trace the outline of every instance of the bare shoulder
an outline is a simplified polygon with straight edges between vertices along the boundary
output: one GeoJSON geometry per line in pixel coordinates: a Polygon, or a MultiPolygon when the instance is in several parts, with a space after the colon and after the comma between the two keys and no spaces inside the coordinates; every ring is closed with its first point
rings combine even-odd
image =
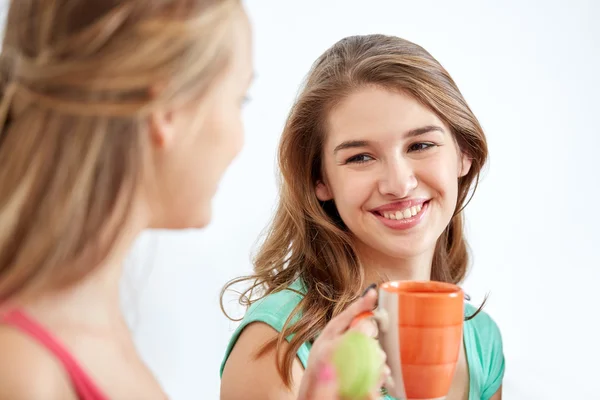
{"type": "Polygon", "coordinates": [[[0,400],[29,400],[46,399],[51,400],[65,399],[63,400],[74,399],[74,394],[70,386],[68,378],[58,361],[45,349],[35,341],[14,328],[6,326],[0,326],[0,370],[0,400]]]}
{"type": "MultiPolygon", "coordinates": [[[[286,387],[278,372],[276,365],[277,350],[273,349],[257,359],[258,351],[267,343],[278,335],[277,331],[265,323],[255,322],[245,328],[238,339],[225,365],[221,382],[221,400],[230,400],[243,398],[248,400],[257,399],[296,399],[298,394],[298,387],[303,374],[303,369],[298,359],[295,360],[292,370],[292,389],[286,387]]],[[[287,350],[288,346],[287,341],[283,346],[283,351],[287,350]]]]}

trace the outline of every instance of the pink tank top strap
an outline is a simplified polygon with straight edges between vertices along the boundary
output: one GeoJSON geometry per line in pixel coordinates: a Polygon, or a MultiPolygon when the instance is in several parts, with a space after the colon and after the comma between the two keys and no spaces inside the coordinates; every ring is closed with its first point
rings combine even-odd
{"type": "Polygon", "coordinates": [[[14,327],[34,339],[55,356],[60,361],[71,380],[74,389],[80,400],[108,400],[92,380],[84,371],[63,345],[57,340],[43,327],[23,312],[19,310],[12,310],[5,314],[0,316],[0,323],[14,327]]]}

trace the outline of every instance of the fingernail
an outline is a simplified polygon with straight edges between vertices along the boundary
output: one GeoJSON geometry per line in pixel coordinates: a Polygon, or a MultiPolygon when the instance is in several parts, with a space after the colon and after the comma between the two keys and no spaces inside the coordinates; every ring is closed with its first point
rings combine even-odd
{"type": "Polygon", "coordinates": [[[375,283],[373,283],[369,285],[362,294],[361,297],[363,297],[371,290],[376,288],[377,286],[377,284],[375,283]]]}
{"type": "Polygon", "coordinates": [[[335,371],[334,369],[331,365],[327,364],[320,369],[318,377],[319,381],[324,382],[329,382],[333,381],[335,376],[335,371]]]}

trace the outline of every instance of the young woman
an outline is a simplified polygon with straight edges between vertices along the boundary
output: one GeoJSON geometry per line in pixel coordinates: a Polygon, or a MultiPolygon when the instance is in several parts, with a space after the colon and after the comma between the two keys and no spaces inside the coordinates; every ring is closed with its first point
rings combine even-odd
{"type": "MultiPolygon", "coordinates": [[[[223,399],[295,398],[312,344],[328,321],[346,307],[368,283],[390,280],[433,280],[458,283],[464,278],[468,262],[462,211],[476,185],[487,156],[486,140],[481,127],[448,72],[427,52],[419,46],[397,37],[371,35],[345,38],[326,51],[314,64],[306,83],[290,113],[280,144],[279,163],[283,179],[277,213],[255,261],[255,275],[234,280],[227,286],[249,280],[251,286],[241,299],[252,304],[232,338],[221,369],[223,399]],[[252,298],[257,289],[261,296],[252,298]]],[[[500,399],[504,362],[500,332],[490,317],[467,303],[465,311],[464,343],[449,399],[500,399]]]]}
{"type": "MultiPolygon", "coordinates": [[[[241,108],[252,74],[250,26],[239,0],[58,0],[54,1],[12,0],[10,5],[0,63],[0,352],[0,399],[154,399],[167,397],[157,381],[139,357],[119,306],[119,281],[123,259],[135,237],[146,228],[180,229],[204,227],[211,219],[211,201],[223,172],[242,146],[241,108]]],[[[310,392],[333,400],[335,380],[325,363],[315,356],[310,392]]],[[[344,316],[331,322],[330,338],[337,337],[355,315],[375,305],[374,292],[360,301],[344,316]]]]}

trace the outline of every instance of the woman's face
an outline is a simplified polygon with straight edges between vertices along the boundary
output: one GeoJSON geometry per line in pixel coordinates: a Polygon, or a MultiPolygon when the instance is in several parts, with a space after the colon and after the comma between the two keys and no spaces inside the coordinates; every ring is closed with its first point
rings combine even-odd
{"type": "Polygon", "coordinates": [[[157,170],[159,175],[158,204],[154,205],[152,214],[155,221],[152,225],[161,228],[196,228],[205,226],[210,222],[212,211],[211,203],[219,182],[227,168],[241,149],[243,142],[242,108],[253,73],[253,67],[250,24],[245,14],[241,12],[234,28],[234,42],[230,63],[212,89],[202,100],[202,104],[191,104],[186,108],[176,110],[168,116],[168,120],[163,116],[159,124],[159,136],[168,143],[162,143],[157,170]]]}
{"type": "Polygon", "coordinates": [[[395,258],[408,259],[433,250],[437,240],[449,223],[455,211],[458,192],[458,179],[468,173],[471,163],[460,151],[449,128],[430,110],[408,95],[372,86],[357,90],[342,101],[328,116],[327,136],[323,147],[323,181],[316,184],[316,194],[321,201],[333,200],[344,223],[353,234],[363,250],[395,258]]]}

